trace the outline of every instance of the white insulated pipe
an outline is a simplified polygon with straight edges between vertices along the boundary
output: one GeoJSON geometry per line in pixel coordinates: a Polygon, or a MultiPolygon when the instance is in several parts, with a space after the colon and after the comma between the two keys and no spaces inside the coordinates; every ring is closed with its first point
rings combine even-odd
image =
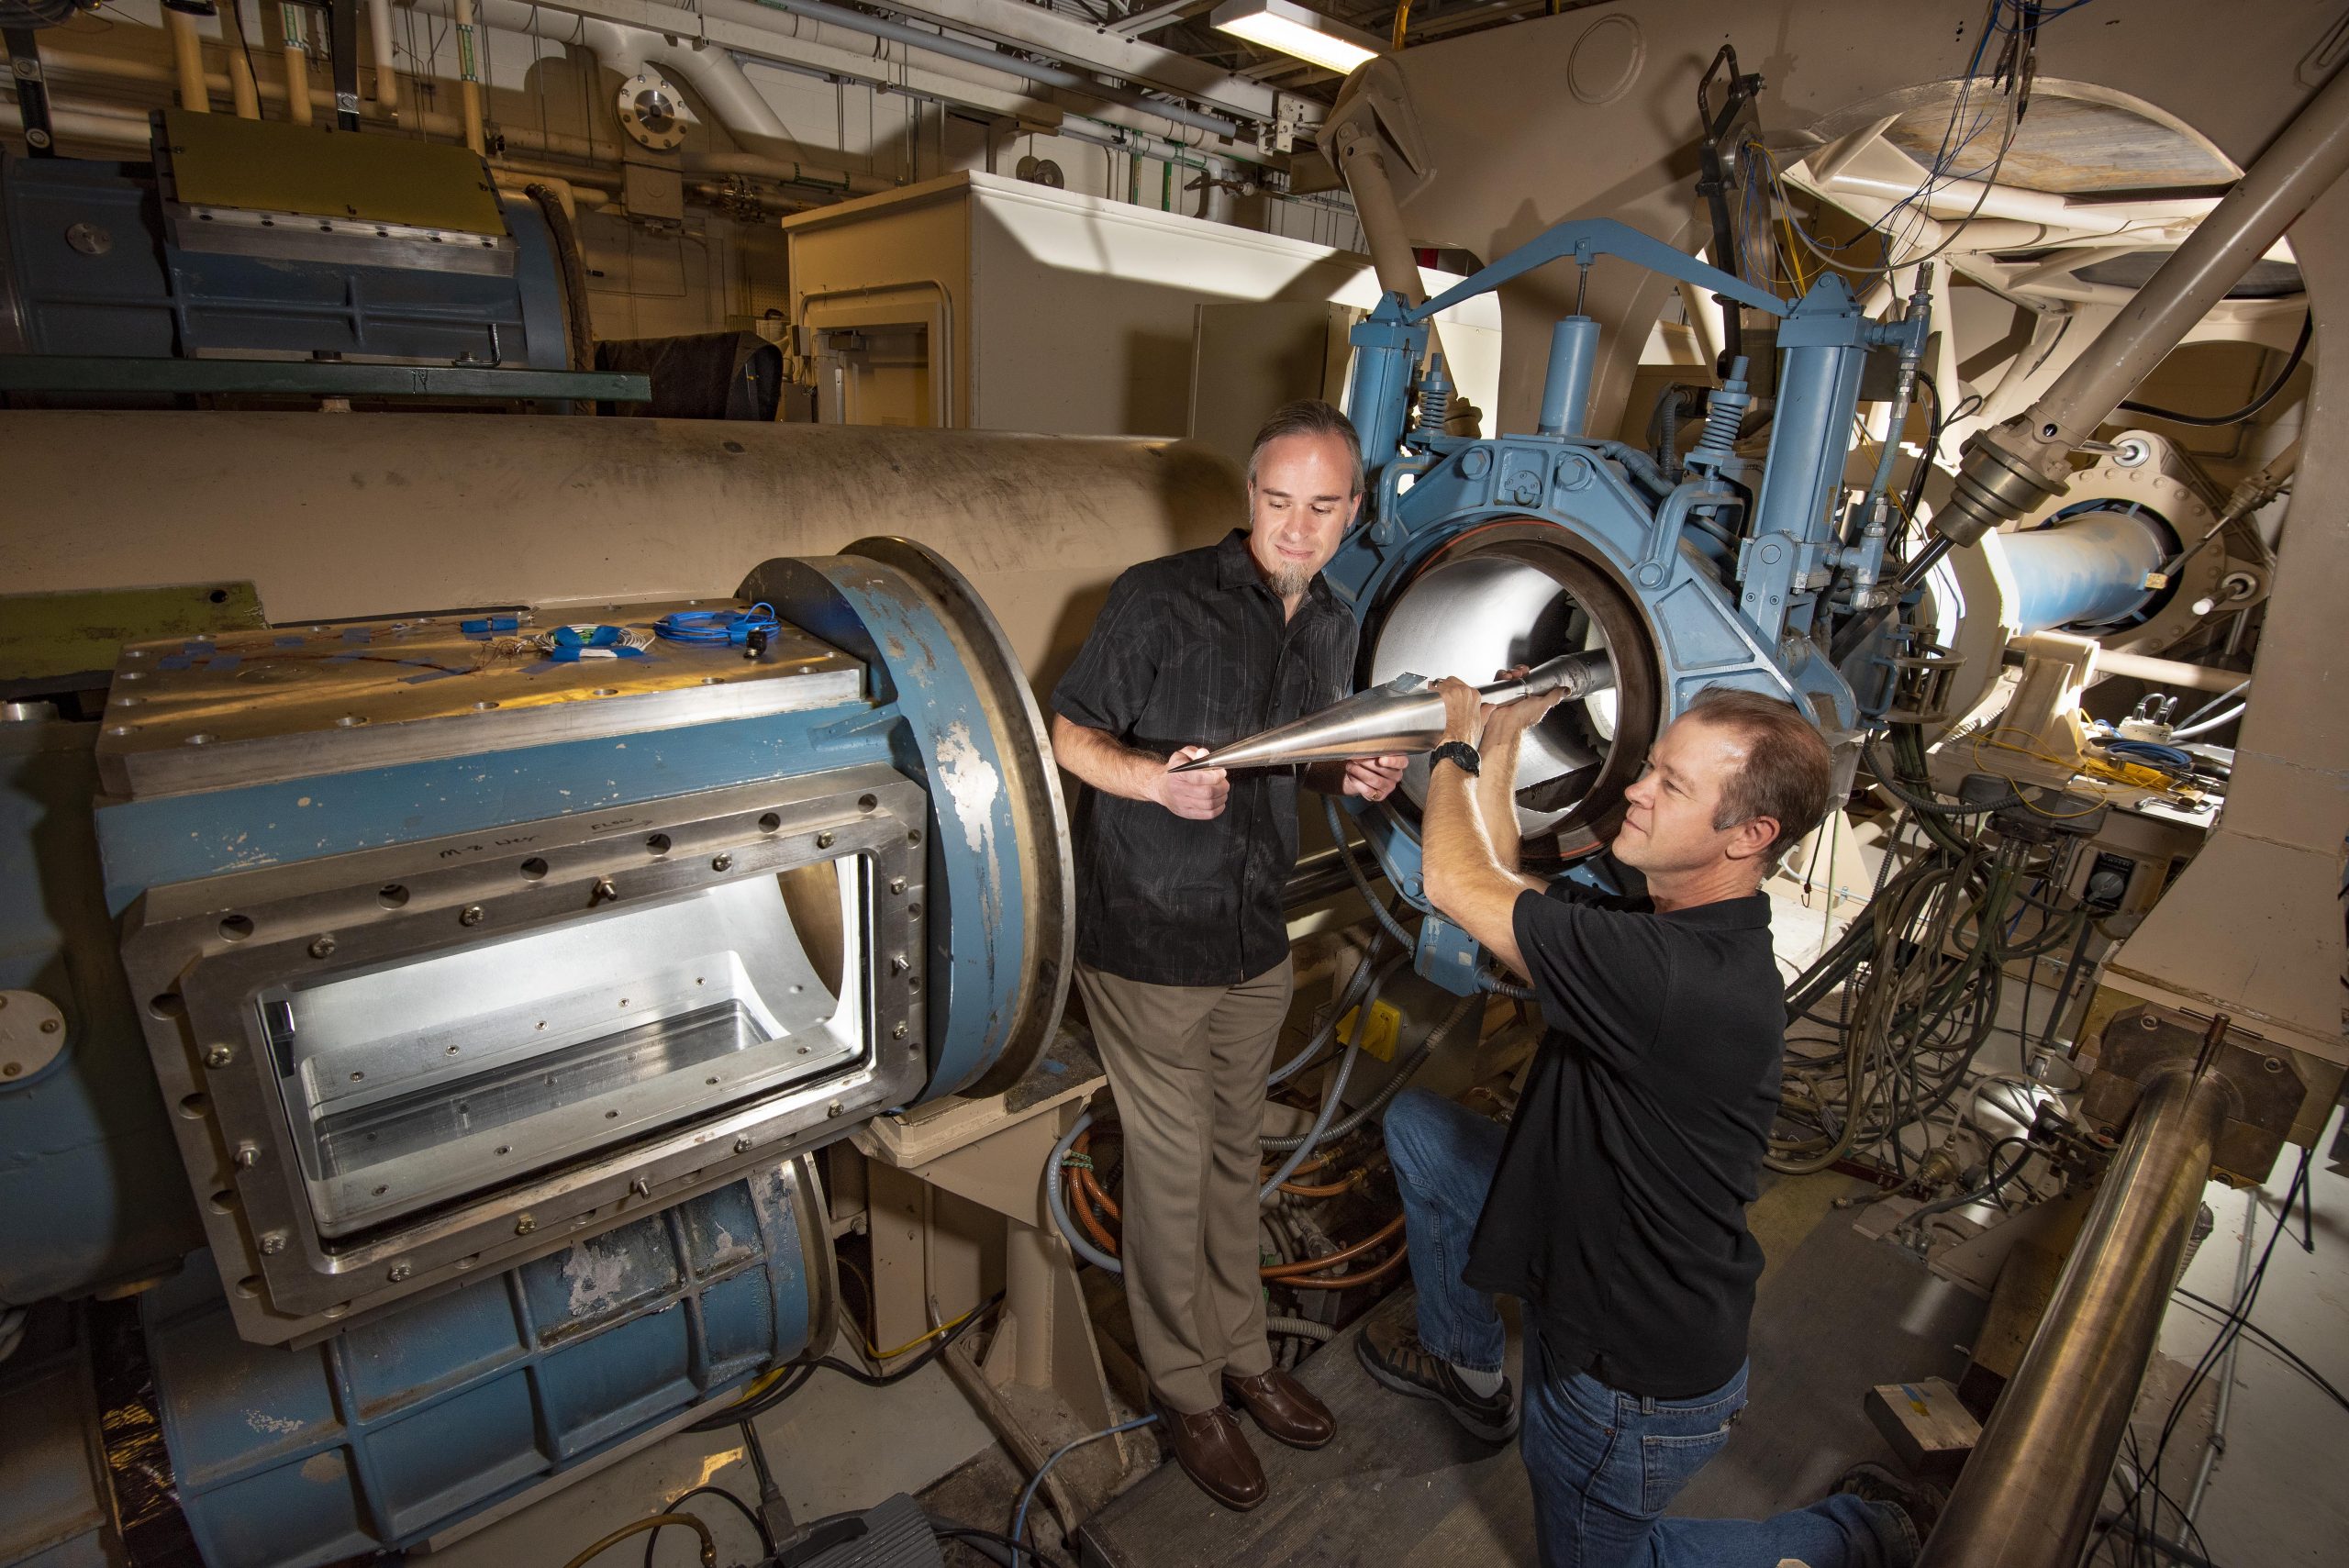
{"type": "Polygon", "coordinates": [[[482,87],[480,80],[475,0],[454,0],[456,40],[459,53],[461,109],[466,144],[476,156],[484,155],[486,149],[483,120],[482,87]]]}
{"type": "Polygon", "coordinates": [[[375,80],[376,101],[385,116],[396,118],[400,106],[391,0],[366,0],[375,80]]]}

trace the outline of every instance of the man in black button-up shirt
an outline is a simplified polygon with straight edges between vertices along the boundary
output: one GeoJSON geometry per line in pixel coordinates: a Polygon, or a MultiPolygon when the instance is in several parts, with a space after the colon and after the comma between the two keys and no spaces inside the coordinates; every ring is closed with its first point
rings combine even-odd
{"type": "Polygon", "coordinates": [[[1052,693],[1054,746],[1061,766],[1088,785],[1076,807],[1078,984],[1117,1099],[1124,1142],[1123,1259],[1138,1345],[1179,1461],[1212,1496],[1241,1508],[1263,1497],[1264,1474],[1223,1402],[1228,1385],[1270,1436],[1317,1447],[1331,1434],[1328,1411],[1271,1362],[1257,1271],[1259,1135],[1266,1076],[1292,989],[1280,893],[1297,861],[1298,784],[1382,799],[1400,778],[1402,757],[1311,767],[1170,772],[1175,763],[1331,705],[1352,689],[1356,625],[1319,575],[1359,512],[1364,474],[1359,445],[1343,415],[1324,402],[1286,406],[1259,434],[1249,469],[1250,525],[1217,545],[1137,565],[1119,577],[1077,661],[1052,693]]]}

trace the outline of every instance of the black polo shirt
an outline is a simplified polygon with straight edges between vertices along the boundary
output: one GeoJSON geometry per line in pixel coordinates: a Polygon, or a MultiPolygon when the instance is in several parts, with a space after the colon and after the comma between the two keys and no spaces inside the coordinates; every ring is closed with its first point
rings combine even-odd
{"type": "Polygon", "coordinates": [[[1622,1393],[1663,1398],[1696,1397],[1727,1384],[1745,1359],[1748,1325],[1763,1257],[1746,1225],[1778,1098],[1784,1037],[1783,985],[1772,954],[1767,898],[1761,895],[1658,914],[1644,897],[1612,896],[1564,882],[1544,894],[1522,893],[1513,910],[1514,930],[1549,1030],[1531,1069],[1472,1244],[1466,1283],[1522,1298],[1554,1367],[1586,1373],[1622,1393]]]}
{"type": "MultiPolygon", "coordinates": [[[[1052,694],[1057,713],[1160,759],[1188,744],[1216,748],[1329,706],[1350,692],[1357,626],[1318,573],[1292,617],[1261,578],[1241,529],[1215,545],[1139,564],[1119,576],[1074,663],[1052,694]]],[[[1074,810],[1078,960],[1108,973],[1149,984],[1230,985],[1274,968],[1288,952],[1280,893],[1297,859],[1297,768],[1233,770],[1227,808],[1211,821],[1180,818],[1162,806],[1085,789],[1074,810]]]]}

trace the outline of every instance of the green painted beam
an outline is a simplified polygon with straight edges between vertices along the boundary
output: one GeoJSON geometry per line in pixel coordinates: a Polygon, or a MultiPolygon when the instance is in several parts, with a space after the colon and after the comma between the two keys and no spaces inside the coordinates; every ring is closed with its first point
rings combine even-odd
{"type": "Polygon", "coordinates": [[[264,628],[267,623],[254,584],[222,582],[158,587],[0,595],[0,694],[14,698],[55,686],[74,688],[106,684],[124,643],[151,639],[264,628]]]}
{"type": "Polygon", "coordinates": [[[558,399],[642,403],[651,398],[648,376],[633,373],[443,366],[389,365],[326,361],[188,360],[25,355],[0,357],[0,392],[119,394],[186,394],[383,397],[426,399],[558,399]]]}

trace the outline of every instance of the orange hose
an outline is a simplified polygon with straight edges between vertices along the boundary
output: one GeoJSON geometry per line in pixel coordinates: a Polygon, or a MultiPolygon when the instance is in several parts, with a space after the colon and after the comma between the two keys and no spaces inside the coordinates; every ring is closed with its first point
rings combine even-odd
{"type": "Polygon", "coordinates": [[[1380,1245],[1394,1240],[1404,1229],[1405,1217],[1399,1209],[1390,1220],[1368,1237],[1330,1254],[1312,1259],[1272,1266],[1259,1271],[1268,1279],[1288,1282],[1299,1275],[1317,1273],[1337,1265],[1351,1262],[1380,1245]]]}
{"type": "Polygon", "coordinates": [[[1358,1169],[1334,1184],[1312,1185],[1291,1181],[1282,1183],[1279,1191],[1306,1198],[1329,1198],[1343,1195],[1358,1185],[1367,1173],[1366,1169],[1358,1169]]]}
{"type": "Polygon", "coordinates": [[[1285,1277],[1274,1282],[1292,1288],[1327,1290],[1341,1290],[1375,1283],[1396,1271],[1405,1261],[1407,1253],[1399,1248],[1385,1261],[1362,1273],[1326,1279],[1317,1279],[1303,1277],[1285,1277]]]}

